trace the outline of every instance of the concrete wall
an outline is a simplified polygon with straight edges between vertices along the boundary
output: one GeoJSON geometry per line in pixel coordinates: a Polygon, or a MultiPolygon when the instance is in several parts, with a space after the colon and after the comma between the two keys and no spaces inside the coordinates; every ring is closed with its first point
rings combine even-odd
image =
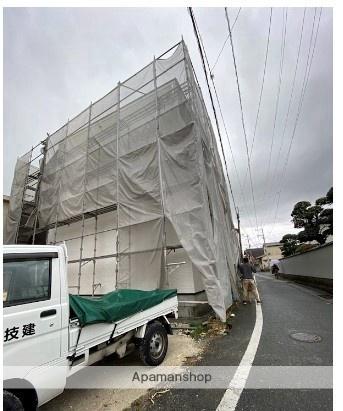
{"type": "Polygon", "coordinates": [[[307,252],[284,258],[280,260],[280,272],[287,274],[332,279],[333,277],[333,243],[329,243],[307,252]]]}
{"type": "Polygon", "coordinates": [[[279,264],[280,268],[280,273],[282,277],[309,284],[319,286],[328,290],[332,289],[333,271],[333,243],[329,243],[303,253],[281,259],[279,264]]]}

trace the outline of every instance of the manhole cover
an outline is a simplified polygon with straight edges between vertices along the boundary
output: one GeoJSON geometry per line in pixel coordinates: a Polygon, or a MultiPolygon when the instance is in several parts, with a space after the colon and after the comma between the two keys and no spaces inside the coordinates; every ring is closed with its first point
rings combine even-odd
{"type": "Polygon", "coordinates": [[[320,342],[322,339],[319,335],[306,333],[302,332],[296,332],[298,333],[294,333],[290,334],[291,338],[292,338],[298,341],[311,343],[320,342]]]}

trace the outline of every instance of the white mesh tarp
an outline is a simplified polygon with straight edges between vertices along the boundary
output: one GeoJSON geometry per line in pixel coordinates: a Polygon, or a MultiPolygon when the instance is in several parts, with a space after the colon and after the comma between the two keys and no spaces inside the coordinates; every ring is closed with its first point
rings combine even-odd
{"type": "Polygon", "coordinates": [[[30,152],[18,158],[16,163],[12,185],[11,190],[8,213],[6,221],[4,221],[5,227],[4,236],[4,240],[3,238],[5,244],[12,244],[16,243],[21,217],[21,214],[23,205],[25,186],[30,169],[31,151],[30,152]]]}
{"type": "MultiPolygon", "coordinates": [[[[201,274],[202,282],[210,304],[221,319],[225,321],[225,312],[237,294],[235,263],[238,259],[238,240],[232,222],[227,187],[216,142],[199,87],[196,81],[185,44],[181,42],[165,55],[155,60],[106,95],[49,137],[44,169],[40,185],[40,197],[38,208],[37,230],[50,229],[49,240],[73,242],[81,251],[70,259],[70,282],[80,294],[90,280],[94,290],[101,270],[113,275],[113,282],[107,278],[105,283],[110,286],[147,289],[169,286],[166,248],[176,245],[182,247],[195,270],[201,274]],[[78,237],[70,239],[63,224],[73,224],[78,221],[78,237]],[[98,220],[107,211],[112,220],[99,228],[98,220]],[[166,228],[169,224],[173,229],[173,239],[166,228]],[[113,268],[104,267],[105,261],[111,263],[113,268]],[[110,236],[105,232],[112,230],[110,236]],[[92,260],[94,264],[85,264],[92,260]]],[[[16,171],[14,197],[19,198],[22,175],[16,171]]]]}

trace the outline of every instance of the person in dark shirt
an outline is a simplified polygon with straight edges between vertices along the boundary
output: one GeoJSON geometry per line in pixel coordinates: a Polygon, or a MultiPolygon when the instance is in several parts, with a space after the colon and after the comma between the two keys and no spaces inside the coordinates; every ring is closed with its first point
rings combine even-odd
{"type": "Polygon", "coordinates": [[[255,278],[253,273],[257,273],[256,272],[255,268],[249,264],[249,261],[247,257],[243,258],[243,263],[238,265],[238,268],[241,275],[241,279],[243,283],[243,304],[247,304],[247,300],[251,301],[249,296],[251,292],[254,295],[257,303],[261,303],[259,294],[257,288],[255,278]]]}
{"type": "Polygon", "coordinates": [[[279,266],[278,268],[277,264],[274,263],[272,267],[272,274],[274,274],[276,279],[278,279],[279,266]]]}

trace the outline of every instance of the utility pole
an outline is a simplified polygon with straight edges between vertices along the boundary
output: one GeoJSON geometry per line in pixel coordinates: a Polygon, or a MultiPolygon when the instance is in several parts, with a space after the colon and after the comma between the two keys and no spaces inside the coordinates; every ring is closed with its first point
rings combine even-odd
{"type": "Polygon", "coordinates": [[[239,238],[240,252],[240,256],[241,260],[243,260],[243,256],[242,243],[241,238],[240,221],[239,210],[237,207],[236,212],[236,213],[238,224],[238,230],[239,238]]]}
{"type": "Polygon", "coordinates": [[[250,238],[248,234],[242,234],[242,235],[246,240],[248,244],[248,249],[252,248],[251,247],[250,238]]]}
{"type": "Polygon", "coordinates": [[[248,244],[248,248],[250,249],[251,248],[250,239],[249,235],[247,233],[245,236],[247,240],[248,244]]]}

